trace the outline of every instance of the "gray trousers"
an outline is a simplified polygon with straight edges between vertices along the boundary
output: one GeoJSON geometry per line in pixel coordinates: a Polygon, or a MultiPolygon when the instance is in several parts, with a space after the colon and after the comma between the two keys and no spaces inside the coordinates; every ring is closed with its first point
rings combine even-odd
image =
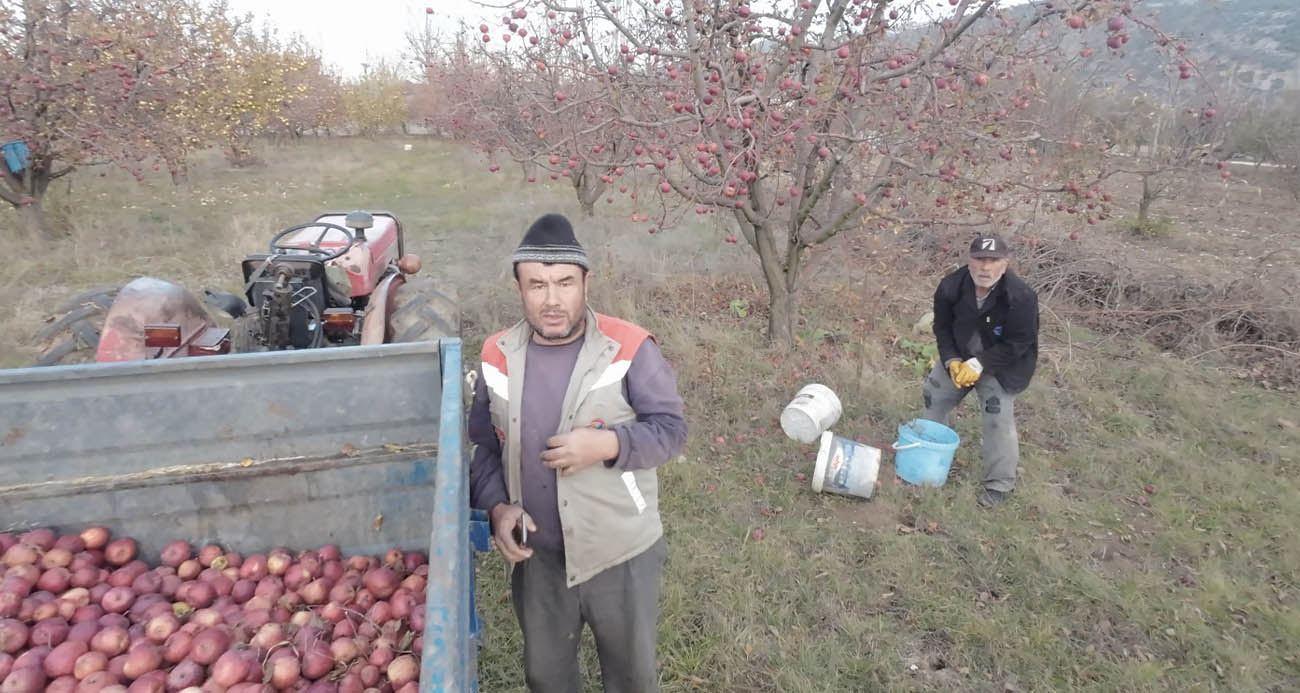
{"type": "Polygon", "coordinates": [[[583,624],[590,624],[596,644],[605,693],[654,693],[658,691],[656,648],[660,576],[667,551],[663,538],[634,558],[606,570],[576,587],[568,588],[562,553],[535,549],[532,557],[516,565],[512,575],[512,600],[523,634],[526,681],[532,693],[580,693],[583,689],[577,655],[583,624]]]}
{"type": "Polygon", "coordinates": [[[983,426],[981,452],[983,467],[983,484],[986,489],[1007,492],[1012,491],[1015,486],[1019,455],[1018,439],[1014,418],[1014,396],[1007,393],[992,374],[983,374],[972,388],[959,388],[953,383],[945,366],[938,362],[924,384],[923,393],[925,408],[921,418],[945,424],[949,414],[973,388],[976,392],[981,405],[983,426]]]}

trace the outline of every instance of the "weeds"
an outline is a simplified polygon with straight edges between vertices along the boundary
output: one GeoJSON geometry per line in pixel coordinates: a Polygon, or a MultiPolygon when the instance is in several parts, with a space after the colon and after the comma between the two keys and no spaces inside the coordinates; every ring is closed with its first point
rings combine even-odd
{"type": "Polygon", "coordinates": [[[1176,228],[1174,221],[1167,217],[1149,216],[1144,219],[1138,218],[1126,218],[1117,222],[1117,227],[1121,230],[1132,235],[1147,239],[1157,239],[1166,237],[1172,234],[1176,228]]]}
{"type": "Polygon", "coordinates": [[[909,366],[917,377],[924,377],[933,367],[938,355],[937,344],[930,342],[920,343],[905,339],[901,339],[898,344],[905,354],[899,357],[903,364],[909,366]]]}

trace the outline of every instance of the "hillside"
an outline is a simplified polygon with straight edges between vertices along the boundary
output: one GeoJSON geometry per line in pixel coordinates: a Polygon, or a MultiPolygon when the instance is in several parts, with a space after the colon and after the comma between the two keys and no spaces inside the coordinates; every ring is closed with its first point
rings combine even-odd
{"type": "Polygon", "coordinates": [[[1145,10],[1157,12],[1161,26],[1186,38],[1195,55],[1205,59],[1205,64],[1219,76],[1229,78],[1233,84],[1265,91],[1295,90],[1300,87],[1300,4],[1292,0],[1153,0],[1143,4],[1145,10]]]}
{"type": "MultiPolygon", "coordinates": [[[[1138,19],[1149,18],[1163,30],[1177,37],[1187,48],[1187,55],[1205,77],[1214,91],[1245,89],[1265,94],[1300,89],[1300,3],[1293,0],[1145,0],[1134,13],[1138,19]]],[[[1129,24],[1128,30],[1134,39],[1118,52],[1112,52],[1106,46],[1106,23],[1103,18],[1093,18],[1088,29],[1067,39],[1067,48],[1076,50],[1088,45],[1101,60],[1117,53],[1123,59],[1111,61],[1118,71],[1131,71],[1137,85],[1150,85],[1165,82],[1163,75],[1176,76],[1176,67],[1160,55],[1148,41],[1136,38],[1142,30],[1129,24]]]]}

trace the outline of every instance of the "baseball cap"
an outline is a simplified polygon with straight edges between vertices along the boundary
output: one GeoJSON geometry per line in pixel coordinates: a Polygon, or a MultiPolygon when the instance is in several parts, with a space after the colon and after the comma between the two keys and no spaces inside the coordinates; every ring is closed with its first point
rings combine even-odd
{"type": "Polygon", "coordinates": [[[1011,255],[1010,249],[1002,238],[995,234],[980,234],[973,239],[970,246],[969,255],[973,258],[1005,258],[1011,255]]]}

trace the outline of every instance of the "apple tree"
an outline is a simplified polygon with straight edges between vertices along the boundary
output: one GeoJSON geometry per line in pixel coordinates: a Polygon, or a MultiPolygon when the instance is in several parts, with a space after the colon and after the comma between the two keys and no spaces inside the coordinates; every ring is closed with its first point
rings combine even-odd
{"type": "Polygon", "coordinates": [[[588,171],[638,202],[631,220],[653,234],[688,213],[725,215],[735,222],[727,242],[743,242],[754,252],[770,294],[769,338],[780,345],[793,343],[801,269],[808,255],[841,232],[1010,225],[1026,209],[1038,209],[1044,198],[1062,209],[1090,206],[1102,213],[1095,198],[1096,172],[1074,168],[1068,174],[1039,165],[1046,124],[1032,117],[1044,98],[1044,80],[1063,59],[1062,36],[1102,22],[1109,38],[1100,50],[1121,51],[1132,33],[1143,32],[1166,42],[1133,0],[1034,0],[1025,4],[995,0],[523,0],[508,4],[499,20],[470,28],[479,58],[468,66],[492,65],[492,80],[468,85],[490,90],[494,97],[462,101],[478,114],[476,131],[485,147],[505,147],[514,158],[561,175],[588,171]]]}
{"type": "Polygon", "coordinates": [[[371,136],[384,132],[400,131],[408,115],[406,102],[405,81],[401,76],[396,65],[381,60],[366,66],[362,75],[344,84],[341,96],[342,115],[346,121],[359,135],[371,136]]]}
{"type": "Polygon", "coordinates": [[[0,0],[0,140],[25,149],[25,162],[16,168],[0,163],[0,198],[16,208],[28,238],[42,240],[51,236],[41,204],[51,182],[88,163],[110,163],[138,178],[148,166],[183,159],[193,139],[177,135],[162,116],[190,88],[185,77],[186,60],[175,39],[182,30],[173,23],[183,5],[179,0],[140,0],[136,2],[41,2],[37,0],[0,0]]]}
{"type": "Polygon", "coordinates": [[[231,16],[220,3],[207,10],[202,22],[207,29],[204,34],[189,37],[188,47],[202,68],[196,70],[196,88],[189,92],[183,109],[175,109],[175,113],[191,122],[191,127],[201,132],[205,140],[219,145],[229,162],[237,166],[257,164],[255,145],[259,137],[289,128],[288,111],[297,103],[311,100],[315,95],[310,91],[311,77],[320,70],[320,61],[299,40],[284,40],[267,27],[255,28],[251,15],[231,16]]]}

